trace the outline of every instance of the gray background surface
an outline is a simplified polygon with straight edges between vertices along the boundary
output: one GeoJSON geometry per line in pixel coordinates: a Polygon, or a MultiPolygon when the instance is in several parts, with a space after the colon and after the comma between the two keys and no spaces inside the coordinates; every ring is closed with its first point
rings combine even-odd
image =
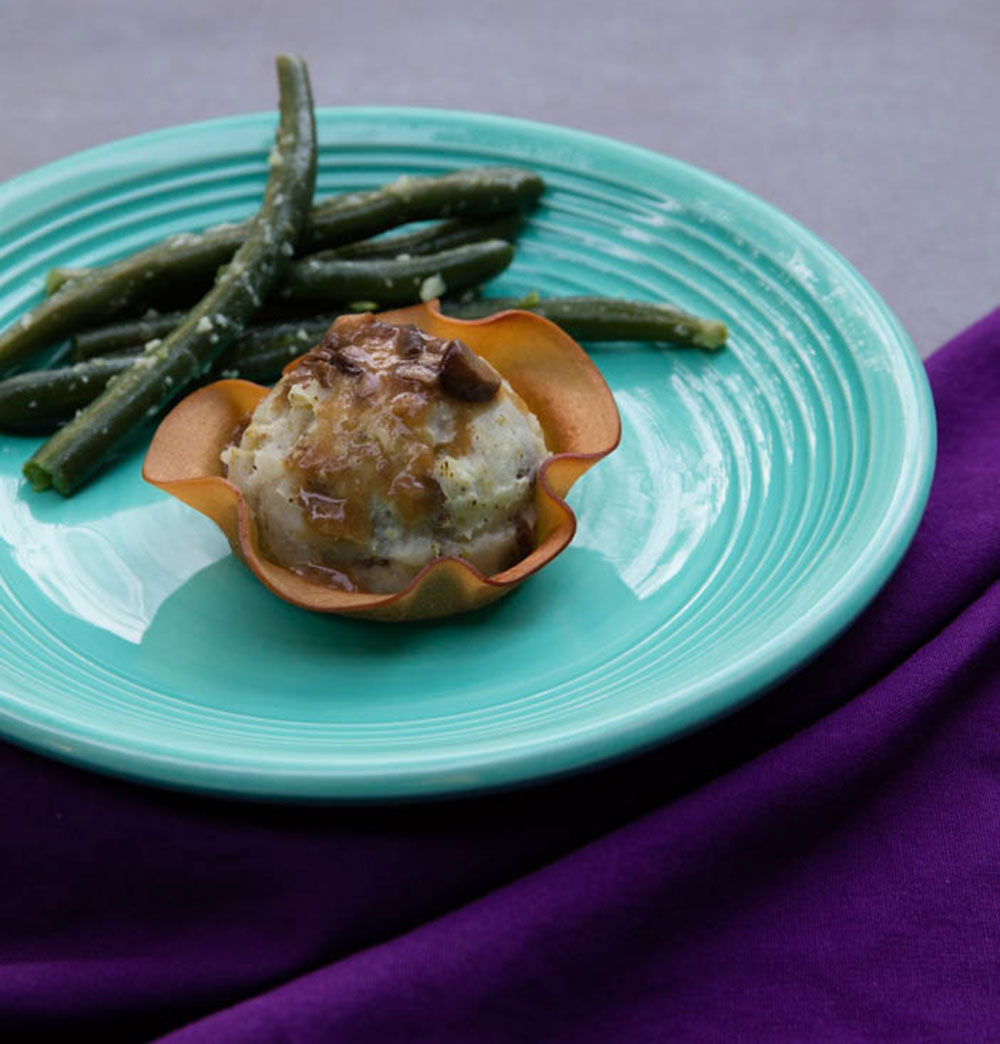
{"type": "Polygon", "coordinates": [[[0,0],[0,180],[82,148],[174,123],[273,107],[271,59],[280,50],[298,51],[309,60],[318,105],[402,104],[488,111],[565,124],[668,153],[737,182],[804,222],[855,264],[899,315],[923,355],[1000,301],[1000,0],[778,0],[591,3],[587,0],[492,2],[373,0],[358,4],[332,0],[156,0],[0,0]]]}

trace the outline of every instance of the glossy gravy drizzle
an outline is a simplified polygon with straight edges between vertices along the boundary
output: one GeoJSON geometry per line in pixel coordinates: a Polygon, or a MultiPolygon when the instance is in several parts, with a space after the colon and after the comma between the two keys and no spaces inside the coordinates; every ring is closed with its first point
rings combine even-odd
{"type": "Polygon", "coordinates": [[[437,452],[457,457],[469,451],[471,421],[500,386],[499,376],[478,357],[472,356],[473,376],[468,373],[470,351],[459,341],[437,339],[410,325],[394,326],[366,314],[340,318],[288,376],[282,395],[294,397],[296,385],[307,389],[314,382],[323,392],[315,398],[315,423],[297,446],[288,463],[298,472],[302,487],[299,500],[308,525],[331,540],[363,545],[371,538],[373,523],[369,504],[378,499],[392,503],[402,520],[408,523],[440,517],[445,500],[433,472],[437,452]],[[440,429],[429,423],[431,407],[443,398],[453,399],[452,422],[443,443],[440,429]],[[461,378],[451,382],[441,377],[446,371],[461,378]]]}

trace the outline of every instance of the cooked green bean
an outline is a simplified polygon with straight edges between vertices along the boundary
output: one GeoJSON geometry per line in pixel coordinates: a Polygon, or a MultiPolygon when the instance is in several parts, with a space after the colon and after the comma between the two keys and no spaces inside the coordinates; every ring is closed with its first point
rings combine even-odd
{"type": "MultiPolygon", "coordinates": [[[[0,380],[0,431],[28,434],[51,433],[99,397],[112,378],[129,370],[140,350],[126,354],[107,354],[62,367],[31,371],[0,380]]],[[[238,376],[252,381],[269,382],[277,379],[286,364],[305,352],[326,330],[333,317],[320,324],[301,325],[258,346],[251,346],[237,354],[233,352],[234,345],[212,365],[210,376],[214,378],[238,376]]]]}
{"type": "MultiPolygon", "coordinates": [[[[99,396],[111,379],[129,369],[143,349],[137,346],[117,353],[103,354],[65,366],[32,371],[0,380],[0,431],[23,433],[51,433],[99,396]]],[[[316,343],[337,316],[332,315],[296,323],[278,323],[249,328],[213,363],[208,376],[214,378],[238,376],[252,381],[269,382],[278,379],[285,365],[305,352],[316,343]]]]}
{"type": "Polygon", "coordinates": [[[544,181],[537,173],[519,168],[501,167],[481,167],[464,169],[436,177],[401,177],[379,189],[331,198],[314,208],[301,247],[303,254],[343,244],[353,243],[410,222],[448,218],[483,218],[516,211],[525,211],[536,203],[544,188],[544,181]]]}
{"type": "MultiPolygon", "coordinates": [[[[75,362],[115,354],[137,354],[149,340],[167,337],[183,320],[185,313],[170,313],[153,319],[116,324],[82,333],[72,340],[76,348],[72,355],[75,362]]],[[[284,319],[272,322],[256,323],[243,330],[225,354],[229,357],[255,351],[262,345],[270,345],[277,341],[301,340],[305,331],[317,330],[317,338],[343,310],[338,309],[331,314],[313,315],[299,319],[284,319]]]]}
{"type": "Polygon", "coordinates": [[[196,249],[176,236],[168,242],[101,269],[91,271],[62,285],[59,290],[0,334],[0,371],[7,370],[43,348],[60,340],[83,328],[108,319],[147,298],[149,288],[166,273],[194,269],[208,277],[231,257],[234,250],[231,233],[212,235],[208,244],[199,243],[196,249]]]}
{"type": "Polygon", "coordinates": [[[453,219],[419,228],[411,232],[377,237],[315,253],[311,258],[350,260],[384,258],[395,258],[401,255],[420,255],[433,253],[489,239],[501,239],[509,241],[516,239],[523,223],[523,215],[517,211],[494,218],[477,220],[453,219]]]}
{"type": "Polygon", "coordinates": [[[64,495],[72,493],[103,461],[115,445],[212,364],[248,322],[280,278],[301,235],[309,210],[315,184],[316,150],[314,116],[307,68],[301,59],[279,55],[277,66],[280,90],[280,117],[277,140],[270,157],[271,168],[261,208],[241,246],[214,286],[177,329],[160,343],[151,342],[128,370],[111,381],[102,395],[44,444],[25,466],[24,473],[38,491],[51,486],[64,495]]]}
{"type": "Polygon", "coordinates": [[[468,319],[480,318],[508,309],[528,310],[551,320],[576,339],[583,341],[654,341],[671,343],[676,345],[714,349],[725,345],[728,330],[723,322],[694,316],[667,305],[596,297],[541,298],[532,295],[526,298],[481,299],[468,302],[445,302],[441,309],[449,316],[468,319]]]}
{"type": "MultiPolygon", "coordinates": [[[[211,281],[220,267],[230,260],[248,233],[252,223],[245,222],[237,225],[218,226],[198,234],[182,233],[113,264],[95,270],[82,270],[39,305],[0,334],[0,371],[7,370],[42,348],[89,326],[100,324],[150,300],[154,288],[168,284],[199,287],[211,281]]],[[[485,217],[530,207],[537,200],[545,184],[535,172],[512,168],[470,168],[433,178],[403,177],[376,190],[352,193],[326,200],[312,209],[299,252],[308,253],[374,236],[408,222],[448,217],[485,217]]]]}
{"type": "Polygon", "coordinates": [[[45,292],[47,296],[53,295],[67,283],[75,279],[81,278],[90,274],[93,269],[76,267],[55,267],[48,271],[45,278],[45,292]]]}
{"type": "Polygon", "coordinates": [[[234,371],[249,380],[266,380],[273,376],[278,375],[286,364],[315,345],[340,313],[321,315],[299,321],[268,324],[249,328],[218,362],[219,370],[234,371]]]}
{"type": "MultiPolygon", "coordinates": [[[[577,339],[584,341],[646,340],[672,343],[676,345],[716,348],[725,343],[727,331],[724,323],[696,317],[661,304],[610,299],[579,297],[542,299],[536,294],[521,298],[479,299],[467,302],[446,300],[442,306],[444,313],[459,318],[481,318],[509,308],[518,308],[533,311],[555,322],[577,339]]],[[[180,322],[184,313],[172,313],[167,315],[111,325],[82,333],[73,339],[74,358],[81,359],[113,352],[138,351],[141,344],[151,338],[164,336],[180,322]]],[[[243,333],[227,354],[231,361],[243,355],[298,342],[318,338],[340,311],[331,310],[320,315],[253,325],[243,333]]]]}
{"type": "MultiPolygon", "coordinates": [[[[304,266],[307,272],[312,261],[381,260],[390,266],[410,260],[414,257],[452,249],[492,238],[510,240],[516,233],[521,223],[521,216],[513,213],[491,221],[470,222],[457,220],[444,222],[406,234],[364,241],[342,248],[316,253],[293,263],[290,272],[292,276],[304,266]]],[[[72,358],[80,360],[115,352],[132,350],[150,340],[167,336],[182,320],[186,312],[172,311],[136,319],[128,319],[79,332],[71,338],[72,358]]],[[[341,304],[346,298],[345,293],[330,298],[341,304]]],[[[401,303],[417,303],[420,287],[410,300],[401,303]]],[[[385,278],[394,279],[392,267],[384,272],[385,278]]],[[[337,268],[328,270],[336,274],[337,268]]]]}
{"type": "MultiPolygon", "coordinates": [[[[231,377],[235,376],[251,381],[267,384],[273,383],[280,377],[285,366],[293,360],[304,354],[312,346],[289,340],[275,342],[266,348],[240,355],[228,367],[218,369],[217,377],[231,377]]],[[[316,340],[325,332],[321,331],[316,340]]]]}
{"type": "Polygon", "coordinates": [[[172,312],[147,316],[141,319],[127,320],[82,331],[70,339],[72,359],[79,361],[112,353],[134,350],[151,340],[166,338],[183,320],[187,312],[172,312]]]}
{"type": "MultiPolygon", "coordinates": [[[[536,294],[521,298],[498,298],[464,302],[445,302],[444,313],[460,318],[481,318],[509,308],[521,308],[546,316],[573,336],[585,341],[650,340],[714,348],[725,343],[724,324],[687,315],[662,305],[597,298],[553,298],[542,300],[536,294]],[[677,325],[683,315],[683,330],[677,325]]],[[[61,370],[40,371],[0,381],[0,427],[18,431],[49,430],[95,396],[107,378],[127,366],[127,360],[113,355],[89,360],[96,366],[92,372],[84,362],[61,370]]],[[[248,326],[212,367],[212,376],[238,376],[265,383],[277,378],[286,364],[303,353],[321,337],[338,314],[334,312],[306,318],[248,326]]],[[[139,329],[144,337],[156,330],[150,323],[167,320],[169,332],[177,317],[169,316],[147,321],[139,329]]],[[[117,345],[119,351],[129,346],[123,341],[117,345]]]]}
{"type": "Polygon", "coordinates": [[[109,355],[65,367],[27,372],[0,381],[0,430],[22,433],[41,433],[53,431],[57,426],[98,397],[112,378],[128,369],[134,361],[134,357],[109,355]]]}
{"type": "MultiPolygon", "coordinates": [[[[518,209],[491,218],[471,219],[450,219],[406,233],[379,236],[319,251],[305,258],[332,259],[361,259],[394,258],[402,254],[428,254],[488,239],[514,240],[523,224],[523,213],[518,209]]],[[[55,267],[46,274],[46,292],[52,295],[68,282],[90,274],[92,269],[73,267],[55,267]]],[[[125,320],[132,323],[140,320],[125,320]]]]}
{"type": "Polygon", "coordinates": [[[372,305],[371,310],[404,305],[477,285],[500,273],[509,265],[514,255],[514,246],[503,240],[488,240],[436,253],[405,258],[360,260],[303,260],[295,263],[289,270],[279,292],[279,298],[287,302],[320,304],[328,307],[339,303],[364,302],[372,305]]]}

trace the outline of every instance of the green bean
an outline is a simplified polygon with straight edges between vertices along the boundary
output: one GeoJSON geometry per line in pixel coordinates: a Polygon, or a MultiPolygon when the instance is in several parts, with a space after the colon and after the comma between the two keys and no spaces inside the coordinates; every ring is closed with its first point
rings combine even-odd
{"type": "Polygon", "coordinates": [[[248,322],[280,278],[301,235],[308,214],[315,184],[316,150],[314,116],[307,69],[301,59],[279,55],[277,66],[280,91],[280,117],[277,140],[270,157],[271,169],[261,208],[241,246],[214,286],[177,329],[160,343],[152,342],[127,371],[115,378],[98,398],[44,444],[25,466],[24,473],[37,491],[52,486],[63,495],[72,494],[105,459],[114,446],[198,376],[205,372],[248,322]]]}
{"type": "MultiPolygon", "coordinates": [[[[523,216],[518,210],[490,219],[471,220],[465,219],[450,219],[406,233],[380,236],[317,252],[305,259],[344,260],[395,258],[402,254],[415,255],[434,253],[488,239],[514,241],[523,223],[523,216]]],[[[46,288],[52,294],[67,282],[87,274],[89,269],[56,267],[50,270],[46,277],[46,288]]],[[[163,324],[152,320],[152,326],[160,331],[150,336],[161,336],[163,324]]],[[[89,335],[91,331],[83,331],[83,337],[89,335]]]]}
{"type": "Polygon", "coordinates": [[[514,255],[514,247],[504,240],[486,240],[438,253],[391,260],[305,260],[295,263],[287,274],[278,296],[285,302],[321,304],[327,306],[339,303],[364,302],[373,310],[410,304],[422,299],[439,296],[447,291],[456,292],[481,283],[498,274],[509,265],[514,255]]]}
{"type": "Polygon", "coordinates": [[[383,258],[395,258],[401,255],[425,255],[489,239],[515,240],[523,223],[523,215],[517,211],[494,218],[477,220],[457,219],[447,220],[406,233],[378,237],[315,253],[310,258],[351,260],[383,258]]]}
{"type": "MultiPolygon", "coordinates": [[[[723,323],[696,317],[664,305],[602,298],[541,298],[536,294],[521,298],[479,299],[467,302],[445,300],[441,308],[444,312],[457,318],[479,318],[510,308],[530,310],[554,321],[574,337],[584,341],[647,340],[710,348],[720,347],[726,340],[727,331],[723,323]]],[[[141,344],[152,338],[166,336],[182,319],[184,313],[171,313],[167,315],[116,324],[81,333],[73,339],[74,359],[84,359],[113,352],[138,351],[141,344]]],[[[261,351],[274,344],[316,339],[333,321],[340,310],[332,310],[323,314],[253,325],[244,332],[228,353],[231,360],[246,353],[261,351]]]]}
{"type": "MultiPolygon", "coordinates": [[[[32,371],[0,380],[0,431],[27,434],[51,433],[97,399],[112,379],[130,368],[141,349],[127,353],[102,355],[66,366],[32,371]]],[[[299,325],[258,345],[248,345],[245,350],[235,353],[232,348],[213,363],[209,376],[213,378],[240,376],[250,381],[269,382],[277,379],[285,365],[306,351],[317,340],[333,320],[332,316],[321,324],[299,325]]]]}
{"type": "Polygon", "coordinates": [[[77,361],[119,352],[134,350],[152,340],[165,338],[183,321],[186,312],[171,312],[147,316],[141,319],[127,320],[83,331],[70,338],[72,358],[77,361]]]}
{"type": "Polygon", "coordinates": [[[207,278],[233,255],[232,235],[214,235],[208,245],[200,243],[196,249],[176,236],[168,242],[101,269],[90,271],[65,283],[35,309],[27,313],[0,334],[0,371],[10,369],[46,346],[61,340],[78,330],[113,317],[135,304],[148,300],[149,289],[168,272],[194,268],[207,278]]]}
{"type": "MultiPolygon", "coordinates": [[[[514,240],[523,224],[523,213],[518,209],[492,218],[470,219],[451,219],[405,233],[379,236],[316,252],[304,259],[357,259],[394,258],[402,254],[429,254],[488,239],[514,240]]],[[[55,267],[46,274],[46,293],[53,294],[68,282],[90,274],[93,270],[79,267],[55,267]]],[[[166,301],[177,301],[178,293],[176,288],[163,296],[166,301]]],[[[196,292],[198,287],[191,287],[187,281],[180,289],[196,292]]],[[[162,322],[159,326],[160,332],[152,336],[162,336],[162,322]]]]}
{"type": "Polygon", "coordinates": [[[248,329],[219,361],[220,372],[235,373],[249,380],[265,381],[280,374],[285,365],[314,346],[337,317],[338,312],[293,322],[274,323],[248,329]]]}
{"type": "Polygon", "coordinates": [[[410,222],[447,218],[481,218],[528,209],[536,203],[544,187],[544,180],[536,172],[510,167],[481,167],[464,169],[440,176],[424,178],[403,176],[379,189],[337,197],[319,204],[313,211],[301,247],[303,254],[343,244],[353,243],[410,222]]]}
{"type": "MultiPolygon", "coordinates": [[[[519,214],[512,214],[490,221],[470,222],[457,220],[444,222],[406,234],[364,241],[334,250],[319,252],[292,264],[291,277],[304,265],[307,271],[312,261],[383,260],[388,265],[410,260],[414,256],[422,256],[494,238],[511,240],[522,222],[519,214]]],[[[79,332],[71,338],[72,358],[80,360],[110,353],[130,350],[150,340],[167,336],[186,314],[180,310],[134,319],[128,319],[79,332]]],[[[386,278],[393,279],[392,267],[385,274],[386,278]]],[[[414,303],[419,299],[416,293],[411,300],[402,303],[414,303]]],[[[50,276],[62,270],[52,269],[50,276]]],[[[343,294],[336,301],[343,303],[343,294]]]]}
{"type": "MultiPolygon", "coordinates": [[[[79,330],[105,322],[151,300],[166,285],[180,288],[205,286],[232,257],[252,227],[248,221],[237,225],[217,226],[198,234],[183,233],[106,267],[92,270],[72,270],[77,274],[31,312],[27,313],[0,334],[0,371],[9,369],[45,346],[57,342],[79,330]]],[[[324,201],[313,208],[299,249],[308,253],[374,236],[405,223],[447,217],[484,217],[527,208],[537,200],[545,184],[536,173],[515,168],[490,167],[461,170],[434,178],[404,177],[375,190],[347,194],[324,201]]]]}
{"type": "Polygon", "coordinates": [[[112,378],[128,369],[134,361],[134,356],[109,355],[65,367],[26,372],[0,381],[0,430],[27,434],[49,432],[98,397],[112,378]]]}
{"type": "Polygon", "coordinates": [[[456,318],[475,319],[513,308],[531,311],[551,320],[576,339],[591,342],[624,340],[666,342],[676,345],[714,349],[726,344],[727,328],[723,322],[694,316],[667,305],[596,297],[540,298],[535,294],[524,298],[481,299],[468,302],[444,302],[442,312],[456,318]]]}
{"type": "Polygon", "coordinates": [[[270,385],[277,380],[286,366],[295,359],[304,354],[311,346],[291,341],[275,343],[268,349],[239,356],[232,365],[218,372],[217,377],[239,377],[249,381],[270,385]]]}
{"type": "MultiPolygon", "coordinates": [[[[593,342],[621,340],[646,340],[715,349],[725,343],[727,332],[724,323],[696,317],[664,305],[602,298],[541,298],[534,294],[521,298],[479,299],[467,302],[445,300],[441,308],[444,312],[457,318],[477,319],[510,308],[531,310],[553,321],[579,340],[593,342]]],[[[309,345],[322,334],[339,312],[338,308],[318,315],[253,325],[242,334],[227,354],[229,368],[237,368],[236,360],[245,355],[274,349],[280,359],[282,346],[309,345]]],[[[105,327],[82,333],[73,339],[75,358],[88,358],[110,352],[137,351],[142,343],[152,337],[165,336],[182,318],[183,312],[105,327]]],[[[283,365],[298,352],[285,355],[283,365]]]]}
{"type": "MultiPolygon", "coordinates": [[[[141,346],[124,346],[120,352],[99,355],[65,366],[31,371],[0,380],[0,430],[19,433],[41,433],[52,432],[97,398],[112,378],[128,370],[143,350],[141,346]]],[[[318,341],[337,316],[331,315],[295,323],[277,323],[245,329],[237,340],[213,363],[208,375],[211,379],[237,376],[251,381],[270,382],[278,378],[285,365],[305,352],[318,341]]]]}
{"type": "Polygon", "coordinates": [[[54,267],[47,272],[44,285],[46,296],[52,296],[67,283],[75,279],[81,278],[90,274],[93,269],[77,267],[54,267]]]}
{"type": "MultiPolygon", "coordinates": [[[[149,341],[166,337],[183,321],[185,313],[170,313],[153,319],[111,325],[82,333],[73,339],[75,350],[72,356],[75,362],[114,354],[138,354],[149,341]]],[[[231,357],[256,350],[261,345],[269,345],[278,340],[300,340],[305,331],[318,330],[320,335],[342,311],[338,310],[328,315],[291,318],[251,325],[242,331],[225,355],[231,357]]]]}
{"type": "MultiPolygon", "coordinates": [[[[536,294],[521,298],[483,299],[471,302],[445,302],[444,313],[460,318],[481,318],[509,308],[529,309],[554,321],[573,336],[585,341],[640,340],[666,341],[713,348],[725,342],[725,326],[714,321],[699,319],[660,305],[595,298],[553,298],[542,300],[536,294]],[[678,328],[678,316],[683,316],[684,328],[678,328]]],[[[0,428],[18,431],[49,429],[98,394],[102,379],[126,366],[128,361],[114,355],[90,359],[94,364],[108,363],[107,369],[87,370],[87,364],[23,375],[0,382],[0,428]]],[[[255,325],[247,328],[213,366],[212,376],[239,376],[252,381],[269,382],[277,378],[286,365],[316,343],[336,317],[335,312],[306,318],[255,325]]],[[[141,326],[143,336],[155,332],[153,325],[141,326]]],[[[177,317],[160,317],[175,325],[177,317]]],[[[130,347],[122,340],[117,349],[130,347]]]]}

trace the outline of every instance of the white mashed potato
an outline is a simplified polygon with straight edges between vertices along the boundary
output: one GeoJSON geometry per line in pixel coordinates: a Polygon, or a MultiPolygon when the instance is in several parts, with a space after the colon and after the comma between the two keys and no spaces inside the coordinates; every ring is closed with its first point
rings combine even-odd
{"type": "Polygon", "coordinates": [[[301,574],[349,589],[384,593],[402,588],[426,564],[442,556],[462,557],[488,576],[511,566],[534,547],[534,489],[538,467],[548,454],[540,425],[523,401],[491,367],[459,342],[436,340],[412,327],[394,327],[366,315],[341,318],[316,348],[263,399],[238,442],[222,453],[229,479],[241,490],[256,521],[261,550],[268,558],[301,574]]]}

